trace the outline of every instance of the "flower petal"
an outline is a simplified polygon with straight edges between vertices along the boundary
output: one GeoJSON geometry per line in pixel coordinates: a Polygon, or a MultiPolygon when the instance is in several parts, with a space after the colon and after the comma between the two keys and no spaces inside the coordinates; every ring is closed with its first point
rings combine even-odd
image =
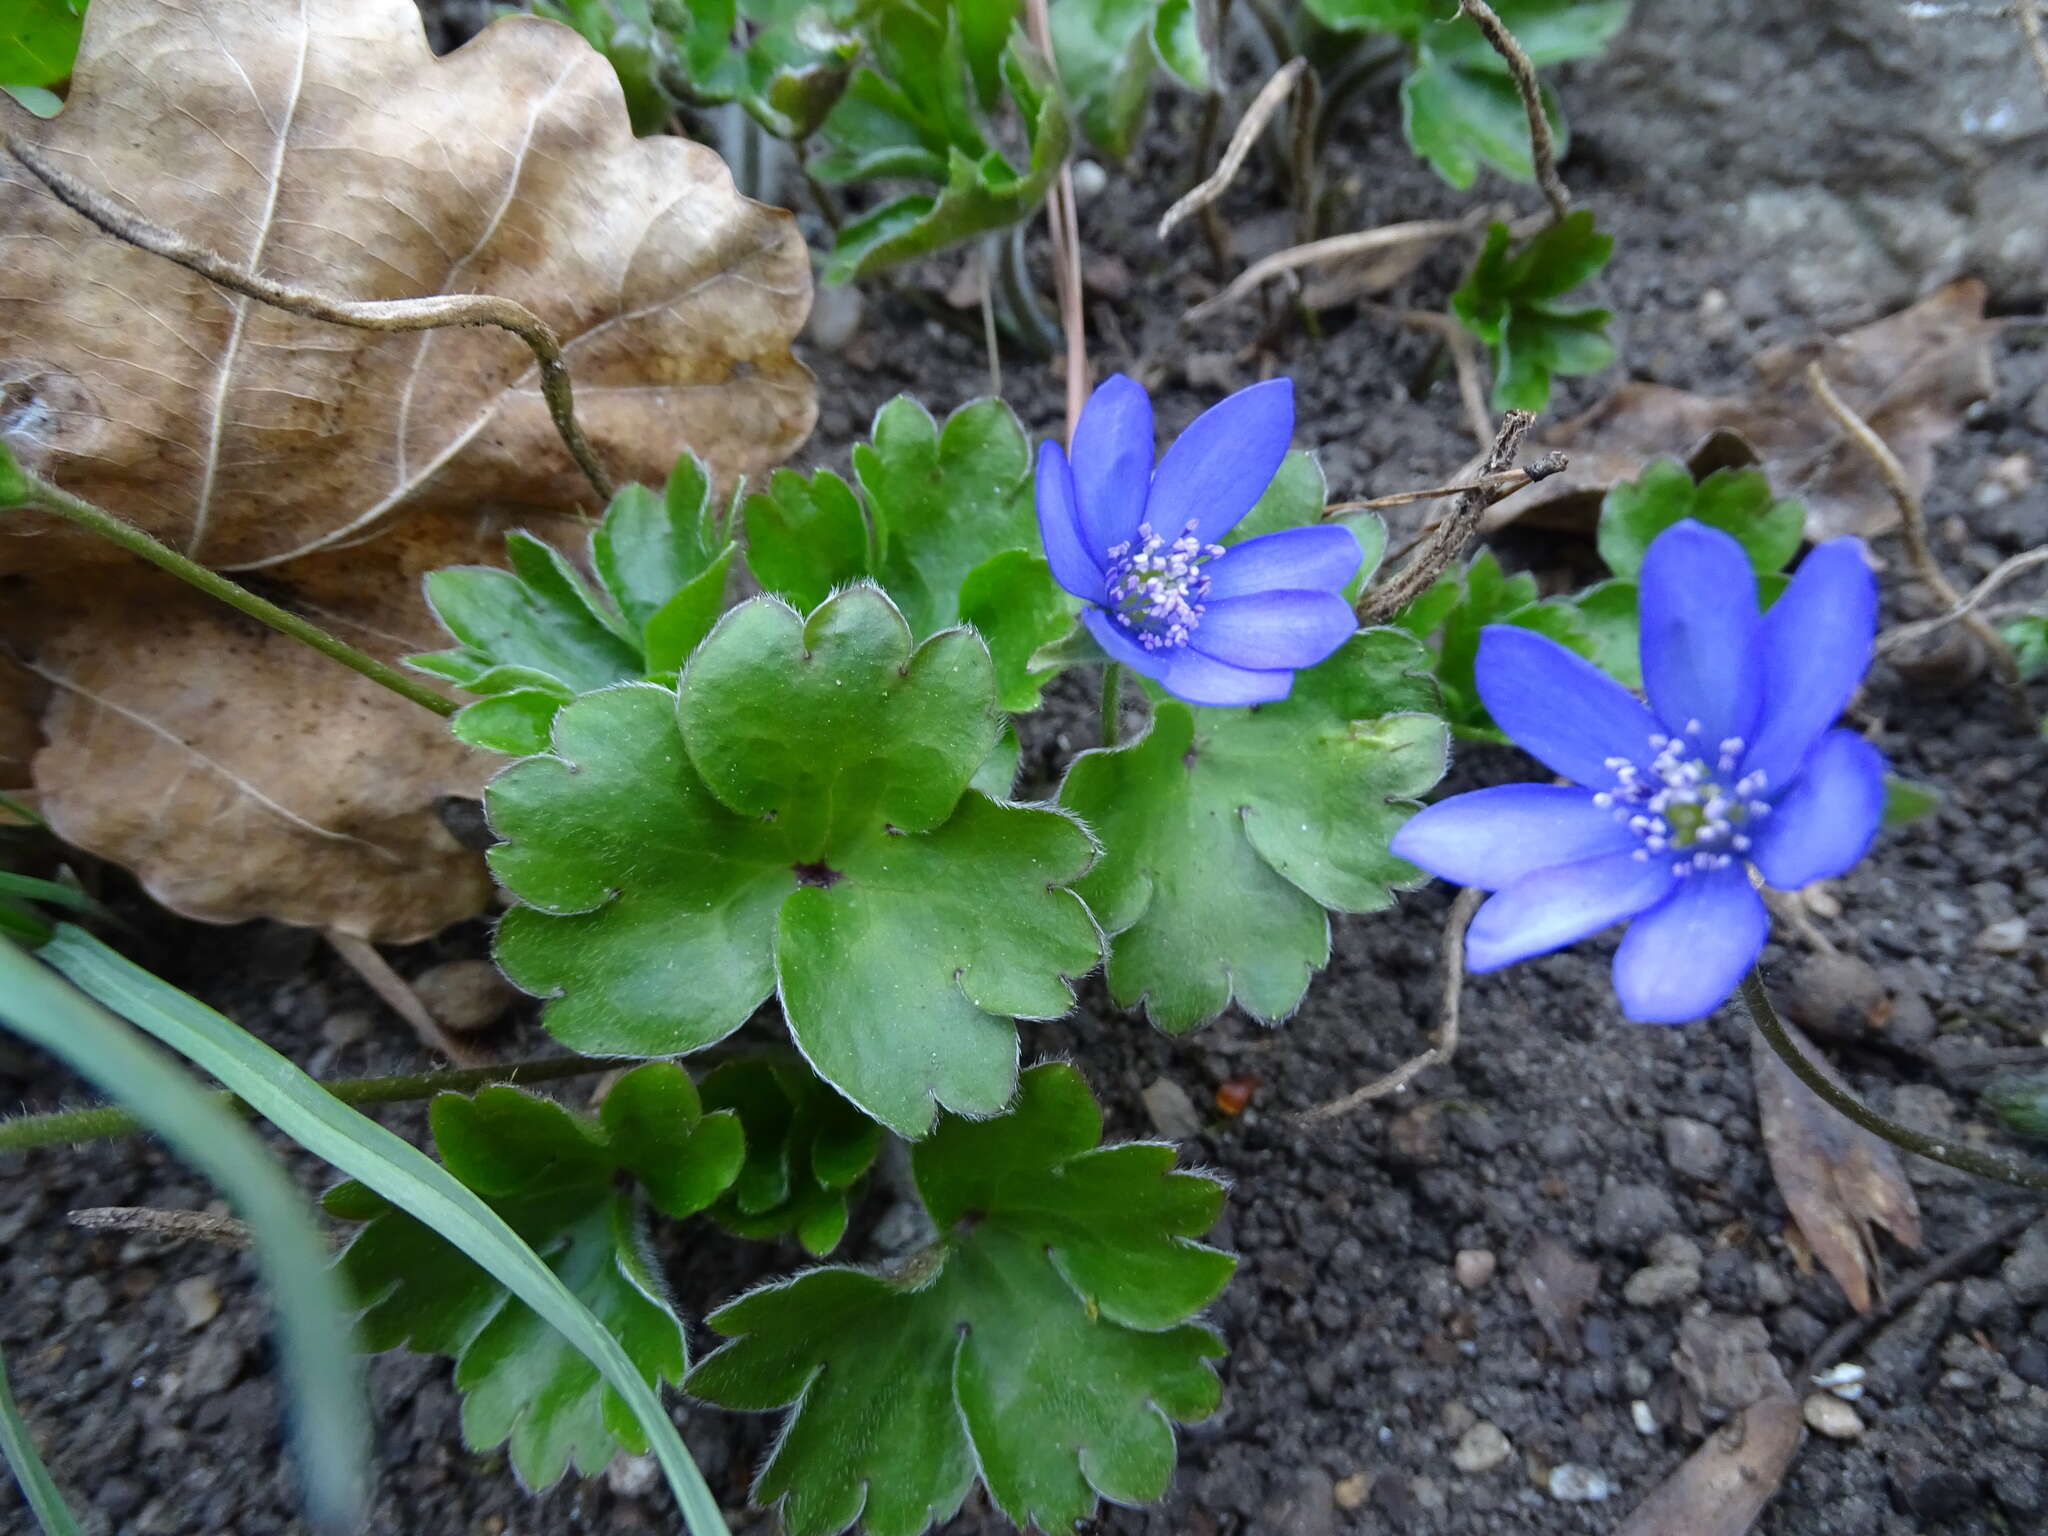
{"type": "Polygon", "coordinates": [[[1669,733],[1685,735],[1691,721],[1699,721],[1708,744],[1748,737],[1755,725],[1761,695],[1760,670],[1755,640],[1759,623],[1754,568],[1740,545],[1727,534],[1687,519],[1662,532],[1648,548],[1639,574],[1640,650],[1643,677],[1650,702],[1669,733]]]}
{"type": "Polygon", "coordinates": [[[1649,908],[1664,898],[1678,880],[1665,860],[1636,858],[1632,852],[1606,854],[1533,871],[1481,904],[1466,935],[1467,966],[1474,972],[1484,972],[1564,947],[1649,908]]]}
{"type": "Polygon", "coordinates": [[[1516,626],[1491,625],[1482,630],[1476,663],[1476,683],[1481,699],[1497,724],[1522,748],[1565,777],[1593,789],[1611,788],[1616,776],[1604,763],[1617,756],[1646,766],[1652,754],[1648,739],[1659,727],[1649,710],[1611,678],[1549,638],[1516,626]]]}
{"type": "Polygon", "coordinates": [[[1491,891],[1500,890],[1541,869],[1607,854],[1632,852],[1639,839],[1609,811],[1595,806],[1588,791],[1573,787],[1513,783],[1453,796],[1421,810],[1398,831],[1391,843],[1392,853],[1445,880],[1491,891]]]}
{"type": "Polygon", "coordinates": [[[1793,787],[1774,801],[1771,812],[1754,833],[1750,858],[1772,886],[1794,890],[1815,880],[1840,876],[1863,857],[1881,824],[1885,797],[1883,755],[1855,732],[1838,728],[1823,736],[1801,769],[1793,787]]]}
{"type": "Polygon", "coordinates": [[[1132,539],[1143,517],[1155,459],[1154,421],[1151,403],[1144,388],[1124,374],[1112,375],[1092,392],[1076,425],[1072,442],[1072,467],[1080,512],[1079,527],[1091,555],[1099,564],[1111,546],[1132,539]]]}
{"type": "Polygon", "coordinates": [[[1190,522],[1202,542],[1215,542],[1237,524],[1267,489],[1288,449],[1294,427],[1292,380],[1278,378],[1237,391],[1199,416],[1167,450],[1153,476],[1144,518],[1169,542],[1190,522]]]}
{"type": "Polygon", "coordinates": [[[1739,860],[1722,869],[1688,875],[1666,901],[1632,922],[1618,950],[1613,965],[1614,990],[1626,1016],[1637,1022],[1667,1024],[1685,1023],[1709,1014],[1730,996],[1762,950],[1768,931],[1768,914],[1739,860]]]}
{"type": "Polygon", "coordinates": [[[1077,516],[1074,481],[1065,456],[1058,444],[1048,440],[1040,445],[1036,476],[1036,505],[1042,543],[1055,580],[1070,594],[1093,602],[1104,596],[1104,571],[1083,545],[1077,516]]]}
{"type": "Polygon", "coordinates": [[[1869,667],[1876,628],[1878,590],[1860,539],[1840,538],[1816,547],[1803,561],[1787,589],[1764,617],[1759,637],[1763,691],[1762,708],[1743,770],[1765,772],[1767,788],[1774,791],[1786,785],[1818,738],[1839,716],[1869,667]]]}
{"type": "Polygon", "coordinates": [[[1188,703],[1221,707],[1242,706],[1274,702],[1288,697],[1294,677],[1292,670],[1256,670],[1237,667],[1182,647],[1168,654],[1172,655],[1160,682],[1169,692],[1188,703]]]}
{"type": "Polygon", "coordinates": [[[1188,641],[1189,648],[1230,665],[1251,669],[1296,669],[1311,666],[1327,657],[1357,630],[1357,620],[1349,604],[1338,594],[1326,591],[1270,591],[1251,596],[1208,602],[1188,641]]]}
{"type": "Polygon", "coordinates": [[[1131,638],[1129,634],[1101,609],[1091,606],[1082,609],[1081,618],[1094,637],[1111,659],[1157,681],[1163,681],[1172,653],[1148,651],[1131,638]]]}
{"type": "Polygon", "coordinates": [[[1203,567],[1210,580],[1209,601],[1216,602],[1276,589],[1341,591],[1357,572],[1362,556],[1356,537],[1336,523],[1282,530],[1250,539],[1228,548],[1224,555],[1203,567]]]}

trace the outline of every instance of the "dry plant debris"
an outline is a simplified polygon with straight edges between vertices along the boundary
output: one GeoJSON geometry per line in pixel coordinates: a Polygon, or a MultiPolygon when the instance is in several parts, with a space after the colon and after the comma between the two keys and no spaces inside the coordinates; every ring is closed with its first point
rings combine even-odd
{"type": "MultiPolygon", "coordinates": [[[[583,428],[620,478],[658,481],[687,446],[726,478],[767,469],[805,440],[816,414],[812,380],[789,349],[810,305],[809,259],[790,216],[743,199],[713,152],[676,138],[634,139],[611,66],[565,26],[513,17],[437,61],[411,0],[224,0],[201,7],[95,0],[65,111],[44,123],[0,100],[9,133],[99,191],[254,274],[364,301],[483,291],[525,303],[563,336],[583,428]]],[[[390,660],[436,641],[419,582],[434,566],[496,560],[507,521],[562,533],[592,498],[551,425],[527,348],[496,330],[361,333],[265,307],[100,232],[0,156],[0,432],[23,464],[390,660]]],[[[438,802],[476,792],[489,768],[426,714],[42,515],[14,511],[0,527],[0,636],[34,678],[0,680],[0,769],[29,757],[43,812],[72,843],[131,866],[166,906],[211,921],[270,916],[381,940],[415,939],[483,908],[490,888],[479,859],[440,825],[438,802]],[[42,741],[21,740],[34,708],[42,741]]]]}
{"type": "Polygon", "coordinates": [[[1718,1430],[1631,1514],[1616,1536],[1744,1536],[1780,1485],[1803,1439],[1799,1400],[1788,1395],[1763,1398],[1718,1430]]]}
{"type": "Polygon", "coordinates": [[[1713,465],[1761,463],[1777,493],[1805,501],[1808,538],[1817,541],[1845,534],[1872,536],[1898,524],[1897,506],[1867,454],[1844,434],[1808,390],[1806,368],[1818,361],[1841,395],[1898,456],[1915,491],[1923,491],[1931,478],[1935,446],[1961,428],[1963,411],[1992,392],[1991,345],[1998,324],[1984,315],[1985,287],[1974,279],[1954,282],[1911,307],[1841,335],[1769,349],[1752,360],[1753,387],[1741,395],[1707,397],[1655,383],[1629,382],[1594,407],[1544,433],[1541,446],[1569,450],[1571,469],[1515,495],[1491,511],[1487,530],[1523,520],[1591,532],[1605,491],[1659,454],[1705,455],[1713,465]]]}
{"type": "MultiPolygon", "coordinates": [[[[1921,1239],[1917,1202],[1893,1147],[1843,1117],[1803,1084],[1759,1036],[1752,1033],[1752,1067],[1764,1145],[1779,1189],[1806,1242],[1858,1312],[1868,1312],[1878,1298],[1880,1281],[1873,1227],[1882,1226],[1905,1247],[1918,1249],[1921,1239]]],[[[1834,1075],[1789,1024],[1806,1055],[1834,1079],[1834,1075]]]]}

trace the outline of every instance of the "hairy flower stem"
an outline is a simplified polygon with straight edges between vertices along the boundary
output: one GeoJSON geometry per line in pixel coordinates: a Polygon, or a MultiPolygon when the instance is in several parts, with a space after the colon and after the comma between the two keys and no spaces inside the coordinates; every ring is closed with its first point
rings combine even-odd
{"type": "Polygon", "coordinates": [[[2048,1170],[1963,1146],[1910,1129],[1882,1115],[1830,1079],[1790,1036],[1770,1001],[1760,971],[1752,967],[1740,989],[1753,1021],[1766,1042],[1806,1087],[1858,1126],[1905,1151],[1983,1178],[2034,1191],[2048,1192],[2048,1170]]]}
{"type": "MultiPolygon", "coordinates": [[[[474,1068],[331,1081],[320,1085],[337,1100],[350,1105],[372,1105],[421,1100],[445,1091],[465,1091],[496,1083],[535,1083],[611,1070],[619,1062],[570,1055],[474,1068]]],[[[102,1107],[28,1115],[0,1121],[0,1154],[57,1146],[75,1145],[138,1134],[147,1129],[138,1118],[117,1106],[102,1107]]],[[[214,1096],[223,1106],[236,1107],[240,1102],[229,1093],[214,1096]]]]}
{"type": "Polygon", "coordinates": [[[15,466],[28,493],[24,502],[58,515],[153,564],[208,595],[331,658],[389,690],[445,718],[461,707],[407,674],[354,647],[328,631],[250,591],[217,572],[190,559],[113,514],[66,491],[30,471],[15,466]]]}
{"type": "Polygon", "coordinates": [[[1124,669],[1121,663],[1112,661],[1104,665],[1100,709],[1100,729],[1101,745],[1105,748],[1114,748],[1119,744],[1121,719],[1121,701],[1124,669]]]}

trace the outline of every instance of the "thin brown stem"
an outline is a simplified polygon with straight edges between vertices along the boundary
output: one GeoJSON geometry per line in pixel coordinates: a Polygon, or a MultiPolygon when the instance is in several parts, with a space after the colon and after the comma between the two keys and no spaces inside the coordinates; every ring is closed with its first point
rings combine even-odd
{"type": "Polygon", "coordinates": [[[1404,246],[1432,243],[1470,231],[1476,223],[1472,217],[1456,219],[1410,221],[1330,237],[1286,248],[1259,259],[1215,295],[1186,311],[1186,320],[1199,321],[1219,309],[1242,300],[1266,282],[1302,267],[1319,265],[1404,246]]]}
{"type": "Polygon", "coordinates": [[[1570,210],[1570,195],[1556,169],[1554,142],[1532,61],[1486,0],[1460,0],[1460,13],[1471,17],[1506,65],[1520,95],[1528,121],[1531,139],[1532,161],[1537,181],[1550,207],[1552,223],[1562,220],[1570,210]]]}
{"type": "Polygon", "coordinates": [[[1929,540],[1923,505],[1904,468],[1889,446],[1838,393],[1817,361],[1809,365],[1806,378],[1817,399],[1844,432],[1874,464],[1899,513],[1902,533],[1915,574],[1985,647],[1994,667],[2014,700],[2018,718],[2030,728],[2034,720],[2025,695],[2018,659],[2001,634],[1968,604],[1940,566],[1929,540]]]}
{"type": "Polygon", "coordinates": [[[410,332],[459,327],[495,327],[509,331],[528,346],[537,361],[543,397],[566,448],[601,501],[610,501],[616,486],[576,421],[571,382],[558,336],[544,321],[516,301],[491,295],[444,295],[402,300],[356,301],[295,287],[237,267],[215,253],[139,215],[70,175],[0,126],[0,150],[9,154],[56,198],[106,234],[178,264],[231,291],[294,314],[352,328],[380,332],[410,332]]]}
{"type": "Polygon", "coordinates": [[[1477,528],[1486,507],[1509,492],[1487,490],[1487,482],[1496,481],[1511,465],[1519,446],[1536,419],[1534,412],[1510,411],[1505,414],[1482,467],[1477,488],[1465,491],[1433,535],[1398,573],[1362,593],[1357,609],[1362,626],[1381,623],[1399,613],[1459,558],[1477,528]]]}
{"type": "Polygon", "coordinates": [[[1423,501],[1476,492],[1502,496],[1560,472],[1567,466],[1568,461],[1561,451],[1553,450],[1533,463],[1513,467],[1501,473],[1474,481],[1391,494],[1387,496],[1329,504],[1321,514],[1326,518],[1353,511],[1391,509],[1423,501]]]}
{"type": "MultiPolygon", "coordinates": [[[[1066,358],[1065,381],[1067,440],[1070,446],[1090,387],[1081,268],[1081,247],[1076,200],[1070,162],[1062,163],[1047,209],[1066,358]]],[[[1027,17],[1030,34],[1057,86],[1057,66],[1047,0],[1027,0],[1027,17]]]]}
{"type": "Polygon", "coordinates": [[[1880,637],[1876,648],[1879,654],[1884,654],[1902,645],[1972,614],[1997,590],[2026,571],[2048,563],[2048,546],[2041,546],[2010,557],[1998,565],[1948,611],[1933,617],[1897,626],[1880,637]]]}
{"type": "Polygon", "coordinates": [[[1187,216],[1216,202],[1232,184],[1253,144],[1307,69],[1307,61],[1297,56],[1284,63],[1256,94],[1234,130],[1216,170],[1167,209],[1158,226],[1157,234],[1162,240],[1187,216]]]}
{"type": "Polygon", "coordinates": [[[1458,1045],[1464,972],[1464,938],[1473,916],[1487,892],[1474,888],[1461,889],[1447,916],[1439,947],[1444,977],[1437,1032],[1431,1046],[1392,1071],[1339,1098],[1302,1113],[1298,1118],[1305,1123],[1342,1116],[1366,1103],[1401,1090],[1425,1069],[1450,1062],[1458,1045]]]}
{"type": "Polygon", "coordinates": [[[252,1245],[248,1225],[234,1218],[201,1211],[140,1207],[94,1207],[70,1210],[66,1216],[70,1224],[81,1229],[153,1235],[175,1241],[204,1241],[234,1250],[246,1250],[252,1245]]]}
{"type": "Polygon", "coordinates": [[[329,929],[324,935],[336,953],[378,996],[411,1026],[422,1043],[462,1067],[486,1066],[489,1058],[454,1038],[433,1015],[408,982],[395,971],[372,944],[360,938],[329,929]]]}
{"type": "Polygon", "coordinates": [[[1742,997],[1757,1028],[1766,1043],[1804,1085],[1852,1122],[1902,1150],[1986,1179],[2048,1194],[2048,1168],[2033,1166],[1916,1131],[1882,1115],[1840,1085],[1807,1056],[1785,1028],[1769,998],[1760,972],[1753,967],[1741,984],[1742,997]]]}

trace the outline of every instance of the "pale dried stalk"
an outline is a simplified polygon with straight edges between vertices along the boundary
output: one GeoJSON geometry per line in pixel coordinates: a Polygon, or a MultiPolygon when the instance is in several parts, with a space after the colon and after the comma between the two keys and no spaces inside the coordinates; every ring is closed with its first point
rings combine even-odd
{"type": "Polygon", "coordinates": [[[2014,12],[2024,36],[2036,70],[2042,81],[2044,90],[2048,92],[2048,39],[2044,39],[2043,26],[2036,0],[2014,0],[2014,12]]]}
{"type": "Polygon", "coordinates": [[[1469,331],[1451,315],[1424,310],[1394,310],[1373,306],[1376,311],[1389,315],[1399,323],[1414,329],[1425,330],[1437,336],[1451,357],[1462,408],[1470,431],[1482,449],[1490,448],[1495,435],[1495,428],[1489,408],[1477,342],[1469,331]]]}
{"type": "Polygon", "coordinates": [[[455,1039],[430,1012],[409,983],[394,970],[372,943],[334,930],[327,930],[324,935],[339,957],[354,970],[382,1000],[410,1024],[422,1042],[462,1067],[484,1067],[490,1058],[455,1039]]]}
{"type": "Polygon", "coordinates": [[[1424,220],[1399,223],[1322,239],[1275,252],[1254,263],[1217,294],[1188,310],[1184,318],[1190,322],[1202,319],[1218,309],[1243,299],[1265,282],[1296,269],[1411,244],[1429,243],[1471,231],[1476,221],[1470,216],[1455,220],[1424,220]]]}
{"type": "Polygon", "coordinates": [[[1299,1121],[1310,1123],[1341,1116],[1368,1102],[1398,1092],[1425,1069],[1451,1061],[1457,1047],[1464,971],[1464,938],[1475,911],[1488,893],[1476,888],[1465,888],[1457,895],[1448,914],[1440,945],[1444,979],[1438,1030],[1431,1047],[1390,1072],[1340,1098],[1299,1114],[1299,1121]]]}
{"type": "Polygon", "coordinates": [[[1570,210],[1570,195],[1556,169],[1554,143],[1532,62],[1486,0],[1460,0],[1460,13],[1471,17],[1509,70],[1522,100],[1531,134],[1532,160],[1536,177],[1551,210],[1552,223],[1562,220],[1570,210]]]}
{"type": "Polygon", "coordinates": [[[221,256],[123,206],[48,161],[0,125],[0,147],[60,201],[108,235],[180,265],[226,289],[293,314],[361,330],[402,333],[465,327],[495,327],[511,332],[530,348],[538,365],[542,394],[561,439],[599,499],[609,503],[616,486],[575,419],[571,381],[558,336],[544,321],[516,301],[492,295],[468,294],[379,301],[350,300],[288,285],[231,264],[221,256]]]}
{"type": "Polygon", "coordinates": [[[179,1241],[201,1240],[238,1251],[249,1249],[252,1237],[246,1224],[236,1219],[206,1212],[145,1207],[103,1207],[74,1209],[66,1215],[71,1225],[84,1229],[146,1234],[179,1241]]]}
{"type": "Polygon", "coordinates": [[[1773,916],[1785,924],[1812,950],[1831,957],[1840,953],[1839,949],[1815,924],[1798,892],[1781,890],[1756,882],[1756,888],[1773,916]]]}
{"type": "Polygon", "coordinates": [[[2008,558],[1986,576],[1950,610],[1937,616],[1900,625],[1885,633],[1877,643],[1878,654],[1885,654],[1902,645],[1974,613],[1992,593],[2029,569],[2048,563],[2048,546],[2041,546],[2008,558]]]}
{"type": "Polygon", "coordinates": [[[1157,233],[1163,240],[1183,219],[1215,202],[1232,184],[1250,149],[1307,68],[1307,60],[1297,57],[1286,62],[1256,94],[1233,133],[1218,167],[1212,174],[1174,203],[1161,219],[1157,233]]]}
{"type": "Polygon", "coordinates": [[[1510,467],[1520,444],[1537,417],[1529,411],[1506,412],[1482,468],[1476,488],[1460,495],[1450,515],[1402,570],[1385,582],[1369,588],[1361,597],[1357,608],[1361,625],[1371,626],[1393,617],[1423,592],[1458,558],[1476,530],[1485,508],[1508,493],[1486,489],[1510,467]]]}
{"type": "Polygon", "coordinates": [[[2032,725],[2017,658],[2000,633],[1973,609],[1943,571],[1931,548],[1922,503],[1899,459],[1877,433],[1836,393],[1817,360],[1806,369],[1809,387],[1840,428],[1872,460],[1900,514],[1902,535],[1911,561],[1919,578],[1986,648],[1993,667],[2014,698],[2020,716],[2032,725]]]}
{"type": "Polygon", "coordinates": [[[1381,497],[1330,504],[1324,508],[1322,515],[1327,518],[1354,511],[1391,509],[1424,501],[1475,492],[1500,497],[1562,471],[1569,461],[1561,451],[1553,450],[1540,460],[1474,481],[1396,493],[1381,497]]]}
{"type": "MultiPolygon", "coordinates": [[[[1089,391],[1089,379],[1077,206],[1069,161],[1063,163],[1047,206],[1047,214],[1066,351],[1066,438],[1070,447],[1089,391]]],[[[1046,0],[1029,0],[1027,14],[1031,36],[1057,86],[1057,67],[1046,0]]]]}

